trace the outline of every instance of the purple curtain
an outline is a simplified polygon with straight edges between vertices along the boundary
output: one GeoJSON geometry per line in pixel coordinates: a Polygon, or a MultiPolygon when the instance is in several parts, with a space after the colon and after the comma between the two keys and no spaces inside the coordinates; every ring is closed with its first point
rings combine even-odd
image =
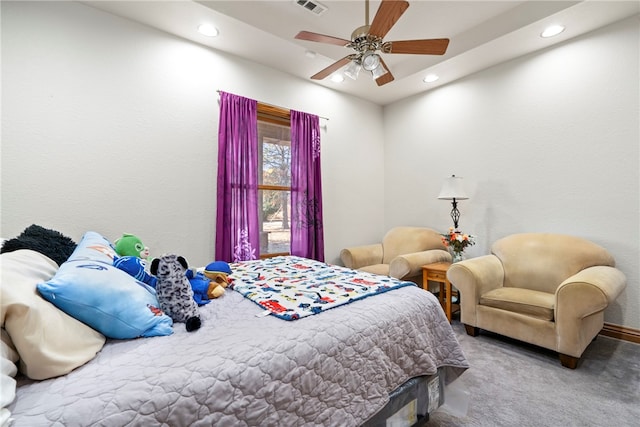
{"type": "Polygon", "coordinates": [[[291,217],[292,222],[291,233],[291,254],[324,262],[324,251],[322,205],[320,148],[319,116],[291,110],[291,217]]]}
{"type": "Polygon", "coordinates": [[[258,192],[257,188],[258,178],[257,172],[258,160],[257,121],[257,101],[223,92],[221,92],[221,100],[218,139],[218,163],[216,241],[216,259],[231,262],[254,259],[259,258],[259,228],[257,206],[258,192]]]}

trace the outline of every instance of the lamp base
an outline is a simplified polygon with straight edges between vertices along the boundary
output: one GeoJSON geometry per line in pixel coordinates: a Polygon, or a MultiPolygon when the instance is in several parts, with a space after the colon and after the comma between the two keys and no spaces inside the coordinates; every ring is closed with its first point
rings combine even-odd
{"type": "Polygon", "coordinates": [[[460,216],[460,212],[457,207],[457,202],[454,197],[452,201],[452,206],[451,217],[453,221],[454,225],[454,229],[457,230],[460,216]]]}

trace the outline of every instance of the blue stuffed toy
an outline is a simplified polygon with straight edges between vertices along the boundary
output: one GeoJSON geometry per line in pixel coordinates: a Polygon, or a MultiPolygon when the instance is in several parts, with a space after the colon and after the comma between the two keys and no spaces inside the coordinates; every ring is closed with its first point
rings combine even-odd
{"type": "Polygon", "coordinates": [[[204,275],[210,278],[214,279],[216,274],[223,274],[224,280],[225,278],[228,284],[228,277],[226,277],[232,273],[232,271],[228,263],[223,261],[214,261],[206,266],[204,270],[204,275]]]}
{"type": "Polygon", "coordinates": [[[124,271],[135,278],[135,279],[148,285],[156,289],[157,278],[147,273],[145,269],[147,265],[146,261],[136,256],[123,256],[121,257],[116,257],[113,262],[113,266],[124,271]]]}
{"type": "MultiPolygon", "coordinates": [[[[204,272],[198,272],[192,268],[187,269],[185,274],[192,288],[195,302],[200,306],[207,304],[213,299],[217,298],[223,295],[228,284],[228,280],[227,275],[232,272],[227,262],[217,261],[207,265],[204,272]]],[[[113,262],[113,266],[124,271],[136,279],[156,289],[157,278],[147,273],[147,262],[136,256],[123,256],[121,257],[116,257],[113,262]]]]}
{"type": "Polygon", "coordinates": [[[216,293],[212,292],[210,294],[209,289],[211,285],[211,281],[202,274],[194,269],[188,269],[185,274],[191,285],[194,295],[194,299],[198,305],[204,305],[210,302],[211,298],[216,298],[221,295],[224,291],[216,293]]]}
{"type": "Polygon", "coordinates": [[[232,273],[229,264],[223,261],[216,261],[209,264],[205,267],[204,272],[199,272],[194,269],[187,270],[186,275],[192,285],[195,294],[199,295],[205,300],[202,304],[207,303],[212,299],[218,298],[223,295],[229,283],[228,275],[232,273]]]}

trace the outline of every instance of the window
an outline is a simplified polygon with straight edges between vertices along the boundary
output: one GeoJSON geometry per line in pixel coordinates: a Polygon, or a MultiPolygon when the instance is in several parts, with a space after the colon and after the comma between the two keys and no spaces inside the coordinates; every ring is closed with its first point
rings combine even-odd
{"type": "Polygon", "coordinates": [[[324,239],[323,235],[319,116],[295,110],[286,110],[260,103],[254,100],[221,91],[219,136],[216,232],[216,257],[227,262],[248,260],[282,254],[289,254],[324,262],[324,239]],[[262,239],[265,256],[260,253],[262,239]]]}
{"type": "Polygon", "coordinates": [[[261,258],[290,254],[291,230],[291,143],[290,114],[288,110],[258,103],[258,205],[258,209],[260,233],[260,248],[261,258]]]}

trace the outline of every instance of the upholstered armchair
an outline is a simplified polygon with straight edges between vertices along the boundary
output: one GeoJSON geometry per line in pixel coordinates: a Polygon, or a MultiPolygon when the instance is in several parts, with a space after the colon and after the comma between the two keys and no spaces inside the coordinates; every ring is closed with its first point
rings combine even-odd
{"type": "Polygon", "coordinates": [[[566,235],[542,233],[524,233],[507,236],[495,242],[491,248],[491,254],[452,264],[447,273],[448,280],[460,291],[461,303],[461,320],[470,336],[477,336],[480,328],[558,352],[562,366],[575,369],[584,350],[604,326],[604,311],[618,296],[626,285],[626,278],[620,270],[616,269],[613,257],[601,246],[581,238],[566,235]]]}
{"type": "Polygon", "coordinates": [[[444,245],[440,234],[436,231],[428,228],[418,227],[395,227],[388,231],[380,243],[343,249],[340,255],[342,261],[346,267],[388,276],[421,284],[422,276],[422,266],[426,264],[443,261],[451,261],[451,256],[444,245]]]}

